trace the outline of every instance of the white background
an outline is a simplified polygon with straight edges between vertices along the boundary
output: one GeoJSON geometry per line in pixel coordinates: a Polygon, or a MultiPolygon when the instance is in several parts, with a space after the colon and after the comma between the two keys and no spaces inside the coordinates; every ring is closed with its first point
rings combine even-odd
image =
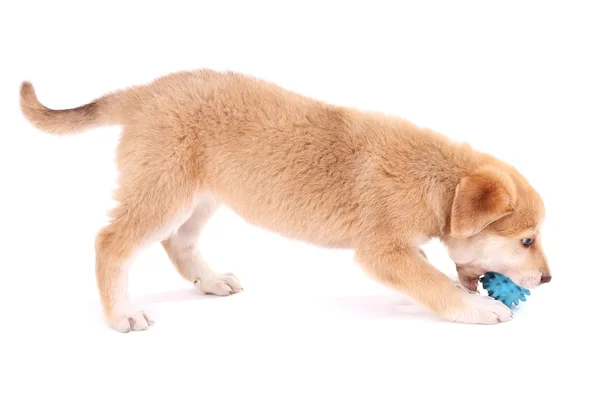
{"type": "MultiPolygon", "coordinates": [[[[580,399],[597,397],[598,299],[595,293],[598,275],[598,150],[600,95],[600,14],[591,2],[439,2],[340,3],[317,2],[162,2],[160,6],[131,2],[19,1],[0,5],[0,73],[0,399],[69,398],[136,399],[147,398],[244,398],[303,399],[464,397],[468,398],[535,397],[552,394],[580,399]],[[124,335],[108,329],[102,320],[94,278],[93,237],[106,220],[115,181],[113,155],[119,128],[104,128],[65,138],[43,134],[26,123],[18,109],[18,86],[24,78],[32,81],[42,102],[55,109],[81,105],[108,91],[147,81],[166,73],[205,67],[250,73],[320,100],[401,115],[515,164],[541,193],[548,207],[544,241],[554,277],[551,284],[535,290],[511,322],[492,327],[443,323],[404,297],[368,279],[354,262],[352,252],[324,250],[251,227],[225,208],[207,226],[200,243],[215,270],[234,272],[244,283],[245,293],[227,298],[201,296],[177,275],[159,244],[144,251],[133,265],[130,291],[157,323],[149,331],[124,335]]],[[[430,259],[444,272],[455,273],[442,247],[435,241],[426,247],[430,259]]]]}

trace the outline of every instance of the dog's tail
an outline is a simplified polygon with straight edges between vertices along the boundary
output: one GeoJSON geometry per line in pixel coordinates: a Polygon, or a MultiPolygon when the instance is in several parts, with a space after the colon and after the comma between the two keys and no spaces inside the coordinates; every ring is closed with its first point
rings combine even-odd
{"type": "Polygon", "coordinates": [[[110,125],[114,125],[122,123],[120,116],[121,110],[119,98],[119,93],[109,94],[83,106],[70,109],[55,110],[48,108],[39,102],[32,84],[28,81],[22,82],[20,93],[20,104],[22,112],[32,125],[45,132],[59,134],[66,134],[80,132],[87,129],[110,125]]]}

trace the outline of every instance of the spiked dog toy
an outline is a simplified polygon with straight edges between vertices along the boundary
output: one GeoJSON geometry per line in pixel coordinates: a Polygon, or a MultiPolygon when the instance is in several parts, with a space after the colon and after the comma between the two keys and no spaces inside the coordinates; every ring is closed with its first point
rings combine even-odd
{"type": "Polygon", "coordinates": [[[528,289],[518,286],[505,276],[494,272],[487,272],[480,278],[483,288],[487,291],[489,296],[504,303],[506,306],[511,307],[518,305],[520,301],[526,302],[526,296],[530,295],[530,291],[528,289]]]}

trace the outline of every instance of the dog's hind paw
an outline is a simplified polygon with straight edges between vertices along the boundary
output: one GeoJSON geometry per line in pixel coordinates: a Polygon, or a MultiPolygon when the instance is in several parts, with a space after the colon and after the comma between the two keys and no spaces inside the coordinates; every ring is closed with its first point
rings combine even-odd
{"type": "Polygon", "coordinates": [[[132,331],[142,331],[147,329],[155,323],[140,309],[133,309],[126,312],[116,314],[107,318],[109,325],[114,329],[120,332],[126,333],[132,331]]]}
{"type": "Polygon", "coordinates": [[[243,290],[242,286],[238,278],[231,274],[216,274],[205,278],[199,279],[194,283],[203,294],[211,294],[221,296],[226,296],[237,293],[243,290]]]}

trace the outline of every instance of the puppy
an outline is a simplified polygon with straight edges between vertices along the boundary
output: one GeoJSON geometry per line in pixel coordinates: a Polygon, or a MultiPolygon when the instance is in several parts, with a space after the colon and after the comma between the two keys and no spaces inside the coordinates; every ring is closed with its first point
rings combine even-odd
{"type": "Polygon", "coordinates": [[[213,272],[195,246],[199,232],[220,204],[225,204],[251,224],[321,246],[354,249],[357,261],[372,277],[412,297],[441,318],[462,323],[493,324],[512,319],[511,310],[498,301],[474,294],[480,274],[492,270],[506,275],[516,283],[531,289],[552,279],[539,234],[545,215],[543,200],[519,172],[505,162],[396,117],[331,105],[294,93],[272,83],[233,72],[201,70],[169,74],[150,83],[107,94],[86,105],[67,110],[52,110],[40,104],[30,82],[21,84],[21,110],[34,127],[60,136],[107,125],[121,125],[123,129],[116,160],[120,173],[115,198],[119,205],[110,212],[111,222],[98,233],[95,244],[97,283],[107,324],[118,331],[143,330],[154,322],[129,300],[127,266],[140,248],[159,241],[178,272],[202,292],[227,296],[243,289],[236,276],[213,272]],[[431,238],[438,238],[446,245],[464,288],[457,287],[452,280],[429,263],[420,246],[431,238]]]}

